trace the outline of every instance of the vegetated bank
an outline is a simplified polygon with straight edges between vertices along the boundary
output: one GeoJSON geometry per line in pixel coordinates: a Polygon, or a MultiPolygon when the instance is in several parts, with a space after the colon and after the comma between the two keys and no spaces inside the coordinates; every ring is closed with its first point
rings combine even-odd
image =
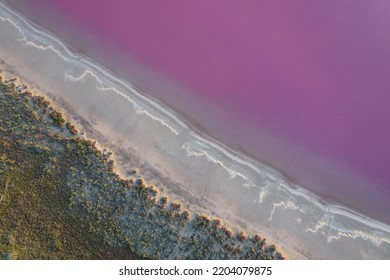
{"type": "Polygon", "coordinates": [[[214,219],[198,213],[191,213],[178,202],[172,201],[160,194],[157,189],[151,186],[146,186],[142,179],[124,179],[114,172],[114,161],[109,157],[111,153],[99,150],[93,141],[81,138],[75,126],[66,120],[62,113],[55,110],[44,97],[31,95],[26,85],[15,86],[15,78],[4,81],[0,76],[0,257],[7,259],[135,259],[143,258],[160,259],[283,259],[282,255],[277,251],[275,245],[268,245],[262,237],[233,231],[219,219],[214,219]]]}

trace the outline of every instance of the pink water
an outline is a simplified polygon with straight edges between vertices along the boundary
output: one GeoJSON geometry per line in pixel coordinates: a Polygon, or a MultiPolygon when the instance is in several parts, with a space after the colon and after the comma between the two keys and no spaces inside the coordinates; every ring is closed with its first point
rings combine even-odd
{"type": "Polygon", "coordinates": [[[390,223],[390,4],[385,1],[361,1],[332,0],[322,1],[300,0],[296,1],[204,0],[192,1],[126,0],[106,1],[84,0],[14,0],[9,2],[28,16],[64,38],[71,38],[76,46],[129,79],[134,71],[133,58],[186,90],[181,93],[155,90],[152,95],[172,106],[217,139],[256,158],[267,162],[278,168],[295,182],[324,195],[390,223]],[[267,143],[267,139],[278,139],[283,145],[267,143]]]}

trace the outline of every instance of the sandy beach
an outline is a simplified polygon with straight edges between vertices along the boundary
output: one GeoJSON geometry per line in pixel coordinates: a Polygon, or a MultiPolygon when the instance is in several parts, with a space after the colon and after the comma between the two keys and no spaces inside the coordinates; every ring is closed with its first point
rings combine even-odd
{"type": "Polygon", "coordinates": [[[86,137],[96,140],[100,145],[113,151],[117,163],[116,168],[123,178],[144,177],[146,184],[154,186],[173,200],[181,201],[189,210],[224,219],[232,227],[250,233],[261,233],[270,243],[275,243],[288,258],[329,259],[390,259],[390,226],[357,213],[340,205],[331,204],[303,188],[289,183],[284,176],[272,168],[229,149],[216,141],[195,130],[179,115],[150,98],[133,84],[114,75],[111,71],[82,55],[71,51],[57,38],[39,29],[0,3],[0,31],[2,38],[0,45],[0,72],[14,74],[46,96],[65,111],[68,117],[86,132],[86,137]]]}

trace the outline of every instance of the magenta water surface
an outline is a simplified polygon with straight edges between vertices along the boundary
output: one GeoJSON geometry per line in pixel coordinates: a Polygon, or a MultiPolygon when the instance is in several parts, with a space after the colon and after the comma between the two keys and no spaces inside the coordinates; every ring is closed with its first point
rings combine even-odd
{"type": "Polygon", "coordinates": [[[67,33],[81,50],[120,72],[123,76],[134,71],[130,56],[186,90],[182,92],[155,91],[155,96],[186,116],[219,140],[277,167],[295,182],[385,221],[390,222],[390,5],[386,1],[306,0],[293,1],[207,0],[198,1],[120,0],[113,1],[77,0],[17,0],[9,2],[33,19],[59,35],[67,33]],[[267,143],[268,139],[278,139],[279,143],[267,143]]]}

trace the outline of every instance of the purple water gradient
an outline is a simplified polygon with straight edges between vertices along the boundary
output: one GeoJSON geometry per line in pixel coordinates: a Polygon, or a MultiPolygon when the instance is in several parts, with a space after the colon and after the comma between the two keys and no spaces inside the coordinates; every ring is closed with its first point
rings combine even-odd
{"type": "Polygon", "coordinates": [[[157,92],[155,96],[183,113],[218,139],[259,159],[267,161],[279,168],[295,181],[311,189],[386,221],[390,221],[390,5],[388,1],[305,0],[292,1],[208,0],[199,1],[119,0],[113,1],[77,0],[14,0],[9,2],[46,27],[60,35],[67,28],[84,52],[106,54],[106,64],[127,73],[134,71],[127,54],[171,81],[188,90],[184,93],[157,92]],[[285,150],[267,142],[264,135],[269,135],[286,144],[285,150]],[[333,163],[336,168],[343,167],[347,173],[338,177],[331,171],[333,163]],[[318,161],[328,164],[312,164],[318,161]],[[355,176],[351,181],[347,176],[355,176]]]}

